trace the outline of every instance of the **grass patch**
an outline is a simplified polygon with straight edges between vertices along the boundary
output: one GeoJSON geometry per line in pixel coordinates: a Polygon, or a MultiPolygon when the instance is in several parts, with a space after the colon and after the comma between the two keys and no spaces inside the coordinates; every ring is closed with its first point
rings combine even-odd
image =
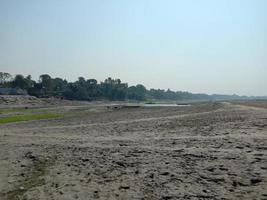
{"type": "Polygon", "coordinates": [[[0,124],[3,123],[7,123],[23,121],[37,120],[42,119],[59,118],[63,117],[65,115],[61,114],[48,113],[44,114],[36,114],[24,115],[20,115],[4,117],[0,118],[0,124]]]}
{"type": "Polygon", "coordinates": [[[55,108],[49,108],[45,107],[47,108],[41,107],[32,107],[30,108],[18,107],[16,108],[0,108],[0,114],[6,114],[19,113],[23,114],[24,113],[30,113],[34,114],[37,113],[35,114],[42,113],[47,113],[54,109],[55,108]]]}

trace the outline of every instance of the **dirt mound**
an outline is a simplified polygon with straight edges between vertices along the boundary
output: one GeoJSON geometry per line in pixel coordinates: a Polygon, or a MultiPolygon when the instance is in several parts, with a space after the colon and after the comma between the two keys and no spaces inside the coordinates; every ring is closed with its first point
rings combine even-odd
{"type": "Polygon", "coordinates": [[[13,106],[20,107],[24,106],[33,107],[45,106],[64,105],[78,105],[85,104],[88,102],[71,101],[62,99],[54,98],[38,98],[33,96],[25,95],[0,95],[0,107],[8,107],[6,106],[15,107],[13,106]]]}
{"type": "Polygon", "coordinates": [[[16,95],[1,95],[0,98],[0,103],[1,107],[3,105],[7,106],[6,105],[37,105],[41,104],[42,101],[39,99],[35,97],[31,96],[21,95],[22,96],[16,95]]]}

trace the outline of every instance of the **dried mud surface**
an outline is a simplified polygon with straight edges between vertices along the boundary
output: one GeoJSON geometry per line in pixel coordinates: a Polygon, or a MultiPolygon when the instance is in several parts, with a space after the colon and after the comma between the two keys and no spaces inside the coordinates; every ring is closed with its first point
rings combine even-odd
{"type": "Polygon", "coordinates": [[[254,107],[250,105],[226,103],[207,103],[188,107],[138,108],[121,109],[110,112],[92,113],[87,115],[64,118],[4,124],[0,124],[0,199],[8,200],[12,199],[53,199],[57,200],[80,199],[84,200],[91,199],[221,199],[267,199],[267,109],[263,106],[254,107]]]}

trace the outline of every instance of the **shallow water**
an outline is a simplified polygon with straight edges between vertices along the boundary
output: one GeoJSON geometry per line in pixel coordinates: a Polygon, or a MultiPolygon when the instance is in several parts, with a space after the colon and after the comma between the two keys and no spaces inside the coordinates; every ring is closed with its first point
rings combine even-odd
{"type": "Polygon", "coordinates": [[[181,105],[175,104],[145,104],[142,106],[147,107],[183,107],[192,106],[189,104],[179,104],[181,105]]]}

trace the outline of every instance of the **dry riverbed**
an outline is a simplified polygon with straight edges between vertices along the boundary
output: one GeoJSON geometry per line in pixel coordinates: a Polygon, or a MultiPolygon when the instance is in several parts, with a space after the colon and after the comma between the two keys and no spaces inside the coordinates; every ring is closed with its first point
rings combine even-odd
{"type": "MultiPolygon", "coordinates": [[[[53,199],[58,200],[79,199],[83,200],[92,199],[234,199],[267,199],[267,102],[259,104],[215,103],[204,103],[183,107],[165,107],[108,109],[104,106],[91,104],[85,105],[65,105],[26,111],[39,114],[43,112],[60,114],[60,117],[7,123],[0,123],[0,199],[6,200],[37,199],[53,199]]],[[[5,110],[0,114],[0,118],[17,115],[24,111],[18,110],[13,111],[5,110]]]]}

